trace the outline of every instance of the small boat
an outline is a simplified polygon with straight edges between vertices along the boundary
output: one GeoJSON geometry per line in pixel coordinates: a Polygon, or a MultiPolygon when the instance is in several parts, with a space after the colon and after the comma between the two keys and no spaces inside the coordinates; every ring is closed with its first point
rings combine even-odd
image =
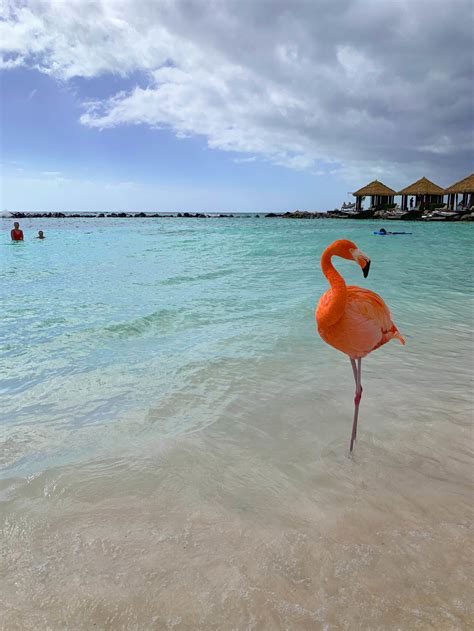
{"type": "Polygon", "coordinates": [[[446,217],[440,216],[427,215],[423,215],[422,218],[423,220],[428,221],[446,221],[446,217]]]}
{"type": "Polygon", "coordinates": [[[452,218],[461,216],[459,211],[442,211],[444,210],[439,211],[435,210],[432,214],[433,217],[437,217],[452,218]]]}

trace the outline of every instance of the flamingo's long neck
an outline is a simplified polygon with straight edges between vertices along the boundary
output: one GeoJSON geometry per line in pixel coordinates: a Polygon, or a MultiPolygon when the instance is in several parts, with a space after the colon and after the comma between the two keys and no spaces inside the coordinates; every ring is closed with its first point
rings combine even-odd
{"type": "Polygon", "coordinates": [[[334,267],[331,260],[333,253],[331,246],[324,251],[321,260],[321,268],[329,283],[331,288],[331,300],[322,313],[318,315],[318,321],[319,325],[328,326],[332,325],[340,319],[344,312],[346,303],[347,293],[346,283],[341,275],[334,267]]]}

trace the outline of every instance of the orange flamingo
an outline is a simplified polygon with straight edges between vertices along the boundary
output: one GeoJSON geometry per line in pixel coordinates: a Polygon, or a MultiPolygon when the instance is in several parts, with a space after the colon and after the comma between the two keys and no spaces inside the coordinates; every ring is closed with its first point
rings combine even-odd
{"type": "Polygon", "coordinates": [[[369,290],[356,286],[347,286],[343,278],[335,269],[331,261],[332,255],[357,262],[362,269],[364,278],[368,276],[370,265],[370,259],[358,249],[353,242],[346,240],[337,240],[325,249],[321,258],[321,268],[331,287],[321,297],[316,310],[316,321],[319,334],[326,343],[347,354],[350,358],[356,386],[354,401],[354,413],[350,447],[351,453],[356,438],[359,407],[362,393],[361,376],[361,359],[394,338],[405,344],[404,339],[393,322],[388,307],[379,295],[369,290]]]}

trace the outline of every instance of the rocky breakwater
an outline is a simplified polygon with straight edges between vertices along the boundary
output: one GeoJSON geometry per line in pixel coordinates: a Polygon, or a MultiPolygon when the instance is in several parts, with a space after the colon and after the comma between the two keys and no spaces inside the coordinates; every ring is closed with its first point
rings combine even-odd
{"type": "Polygon", "coordinates": [[[315,219],[326,218],[327,216],[325,212],[307,211],[296,210],[290,212],[290,211],[280,214],[276,215],[270,214],[265,216],[275,216],[286,219],[315,219]]]}
{"type": "Polygon", "coordinates": [[[63,218],[67,219],[74,218],[102,218],[106,217],[119,218],[133,217],[160,216],[159,214],[151,215],[153,214],[137,213],[114,212],[106,213],[84,212],[73,213],[53,212],[26,212],[21,211],[10,213],[11,218],[19,219],[32,218],[54,218],[52,219],[63,218]]]}
{"type": "Polygon", "coordinates": [[[10,213],[10,217],[13,219],[38,218],[55,218],[53,219],[64,218],[66,219],[73,218],[164,218],[233,218],[234,214],[215,214],[211,215],[202,213],[188,213],[190,212],[168,213],[122,212],[102,212],[98,213],[94,212],[70,213],[56,212],[26,212],[20,211],[10,213]]]}

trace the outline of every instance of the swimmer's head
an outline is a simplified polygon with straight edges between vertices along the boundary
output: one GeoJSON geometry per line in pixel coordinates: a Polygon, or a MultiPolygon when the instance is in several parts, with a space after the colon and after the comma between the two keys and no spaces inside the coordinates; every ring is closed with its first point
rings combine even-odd
{"type": "Polygon", "coordinates": [[[19,229],[19,222],[14,222],[14,227],[15,229],[19,229]]]}

